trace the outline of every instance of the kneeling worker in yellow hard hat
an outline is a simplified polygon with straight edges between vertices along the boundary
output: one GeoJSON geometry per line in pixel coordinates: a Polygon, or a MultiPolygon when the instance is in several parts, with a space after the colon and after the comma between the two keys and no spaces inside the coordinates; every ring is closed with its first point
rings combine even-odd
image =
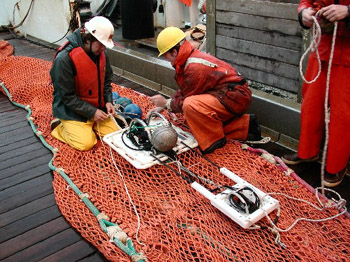
{"type": "Polygon", "coordinates": [[[95,132],[102,136],[118,130],[119,128],[115,122],[109,115],[116,113],[112,104],[112,78],[113,74],[107,54],[105,52],[106,47],[113,48],[114,44],[112,40],[114,28],[111,22],[107,19],[101,16],[97,16],[86,22],[84,26],[78,29],[71,35],[67,37],[68,41],[58,49],[50,73],[54,87],[53,100],[53,114],[56,119],[51,124],[52,136],[68,144],[75,149],[83,151],[88,150],[94,146],[97,142],[97,138],[95,132]]]}
{"type": "Polygon", "coordinates": [[[199,144],[201,151],[205,154],[211,153],[216,149],[224,146],[227,139],[247,140],[261,140],[261,135],[260,128],[254,115],[245,114],[251,102],[251,91],[246,80],[229,64],[210,55],[193,48],[189,42],[185,39],[185,33],[177,27],[167,27],[159,35],[157,39],[157,46],[161,56],[167,59],[172,65],[176,71],[175,79],[179,87],[176,93],[169,99],[159,95],[152,96],[151,101],[158,107],[165,108],[176,113],[182,112],[188,125],[199,144]]]}

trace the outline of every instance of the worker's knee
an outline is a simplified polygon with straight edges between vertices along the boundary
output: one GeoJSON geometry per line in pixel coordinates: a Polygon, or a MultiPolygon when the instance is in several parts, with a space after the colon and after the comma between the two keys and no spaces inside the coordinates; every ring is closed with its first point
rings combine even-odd
{"type": "Polygon", "coordinates": [[[97,143],[97,139],[96,138],[94,139],[82,139],[74,141],[70,141],[70,146],[80,151],[85,151],[89,150],[97,143]]]}
{"type": "Polygon", "coordinates": [[[79,130],[81,131],[80,134],[76,133],[72,133],[68,136],[66,138],[68,144],[72,147],[80,151],[86,151],[90,149],[97,143],[97,139],[95,134],[92,130],[84,129],[79,130]]]}
{"type": "Polygon", "coordinates": [[[194,96],[189,96],[191,97],[188,97],[184,99],[182,109],[185,114],[187,113],[196,111],[196,99],[194,99],[194,96]]]}

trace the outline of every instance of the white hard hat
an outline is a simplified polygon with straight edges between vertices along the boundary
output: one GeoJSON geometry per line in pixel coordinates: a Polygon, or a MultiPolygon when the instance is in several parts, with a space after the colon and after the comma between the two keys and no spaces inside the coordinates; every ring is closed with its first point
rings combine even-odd
{"type": "Polygon", "coordinates": [[[114,47],[114,43],[112,39],[114,32],[114,28],[112,24],[107,18],[101,16],[97,16],[85,23],[85,27],[88,32],[92,35],[100,42],[105,46],[109,48],[113,48],[114,47]]]}

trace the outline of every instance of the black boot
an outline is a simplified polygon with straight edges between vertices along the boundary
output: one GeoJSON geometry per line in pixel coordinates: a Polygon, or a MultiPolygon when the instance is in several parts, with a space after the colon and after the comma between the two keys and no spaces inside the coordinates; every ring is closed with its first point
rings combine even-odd
{"type": "Polygon", "coordinates": [[[226,137],[223,138],[215,142],[210,146],[206,149],[202,151],[202,154],[209,154],[213,152],[217,149],[222,147],[225,146],[226,142],[226,137]]]}
{"type": "Polygon", "coordinates": [[[257,120],[257,118],[255,114],[250,114],[249,124],[248,135],[246,140],[249,141],[257,141],[262,139],[260,126],[257,120]]]}

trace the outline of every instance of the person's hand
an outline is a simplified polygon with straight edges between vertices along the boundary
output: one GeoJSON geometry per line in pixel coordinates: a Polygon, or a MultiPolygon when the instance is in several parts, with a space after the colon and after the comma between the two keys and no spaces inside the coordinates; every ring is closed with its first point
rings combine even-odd
{"type": "Polygon", "coordinates": [[[155,95],[150,98],[151,101],[155,106],[165,108],[166,106],[167,99],[161,95],[155,95]]]}
{"type": "Polygon", "coordinates": [[[329,21],[332,22],[338,21],[343,19],[349,16],[348,9],[346,5],[336,5],[332,4],[332,5],[327,6],[320,9],[319,14],[320,17],[323,17],[329,21]]]}
{"type": "Polygon", "coordinates": [[[111,104],[113,103],[107,102],[106,105],[107,113],[110,114],[114,115],[115,111],[115,109],[113,105],[111,104]]]}
{"type": "Polygon", "coordinates": [[[94,121],[96,122],[100,122],[106,120],[108,118],[108,114],[107,114],[101,110],[99,109],[97,109],[94,115],[94,121]]]}
{"type": "Polygon", "coordinates": [[[315,15],[316,11],[310,8],[309,8],[302,10],[302,22],[304,26],[308,27],[312,27],[313,23],[313,19],[312,16],[315,15]]]}
{"type": "Polygon", "coordinates": [[[154,112],[160,113],[165,109],[162,107],[158,107],[154,108],[148,111],[147,116],[146,114],[146,119],[148,119],[150,115],[154,112]]]}

